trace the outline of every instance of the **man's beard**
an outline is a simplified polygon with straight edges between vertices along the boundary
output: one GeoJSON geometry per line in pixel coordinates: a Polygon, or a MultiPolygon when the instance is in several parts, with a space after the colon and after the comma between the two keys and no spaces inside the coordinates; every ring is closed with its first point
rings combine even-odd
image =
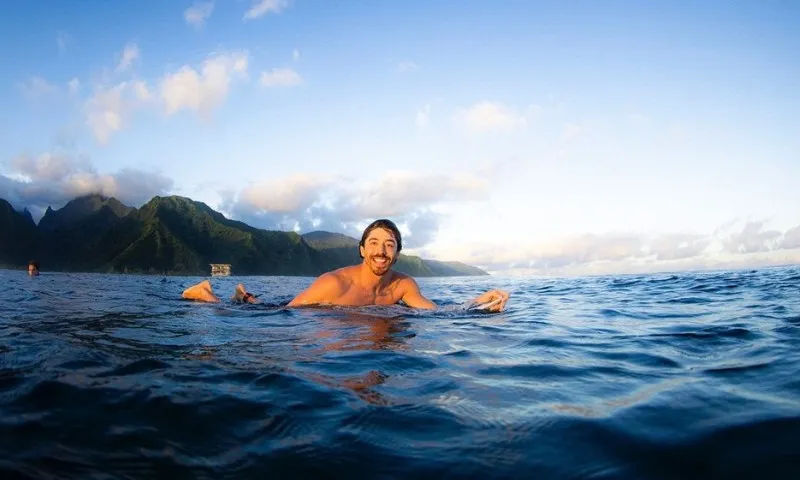
{"type": "Polygon", "coordinates": [[[382,256],[379,255],[370,257],[370,268],[372,272],[376,275],[383,275],[387,273],[391,267],[393,263],[390,257],[382,256]],[[385,259],[386,261],[382,265],[375,263],[374,259],[385,259]]]}

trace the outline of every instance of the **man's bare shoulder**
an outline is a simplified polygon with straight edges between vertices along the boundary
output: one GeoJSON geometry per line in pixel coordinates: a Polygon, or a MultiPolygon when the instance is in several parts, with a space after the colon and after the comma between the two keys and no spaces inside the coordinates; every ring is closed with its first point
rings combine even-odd
{"type": "Polygon", "coordinates": [[[394,281],[408,280],[412,280],[414,279],[410,276],[404,273],[394,270],[392,270],[393,278],[394,281]]]}
{"type": "Polygon", "coordinates": [[[323,274],[316,278],[309,287],[294,298],[287,306],[293,306],[313,304],[333,303],[348,287],[351,281],[344,277],[337,271],[331,271],[323,274]]]}
{"type": "Polygon", "coordinates": [[[334,281],[334,280],[343,284],[350,284],[357,276],[359,272],[359,266],[346,266],[335,270],[330,271],[322,275],[329,277],[330,281],[334,281]]]}
{"type": "Polygon", "coordinates": [[[391,282],[401,289],[418,289],[418,286],[414,278],[406,274],[397,271],[393,271],[393,276],[391,282]]]}

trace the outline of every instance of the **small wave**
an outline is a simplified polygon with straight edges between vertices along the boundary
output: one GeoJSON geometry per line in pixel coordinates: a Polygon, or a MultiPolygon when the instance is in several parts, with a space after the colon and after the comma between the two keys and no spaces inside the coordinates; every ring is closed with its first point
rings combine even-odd
{"type": "Polygon", "coordinates": [[[468,350],[464,349],[460,349],[460,350],[455,351],[444,354],[445,357],[462,358],[466,359],[467,358],[472,358],[476,356],[473,353],[468,350]]]}
{"type": "Polygon", "coordinates": [[[699,304],[706,304],[713,303],[716,301],[708,297],[686,296],[681,296],[683,297],[671,298],[663,301],[663,303],[686,304],[690,305],[699,304]]]}
{"type": "Polygon", "coordinates": [[[617,309],[604,308],[598,312],[601,316],[609,318],[620,317],[638,319],[646,319],[647,315],[631,312],[624,311],[617,309]]]}
{"type": "Polygon", "coordinates": [[[626,280],[618,279],[614,279],[609,286],[616,288],[623,288],[630,287],[638,285],[642,282],[640,279],[626,280]]]}
{"type": "Polygon", "coordinates": [[[683,280],[680,276],[676,275],[670,275],[666,277],[658,278],[658,277],[647,280],[647,283],[658,284],[669,283],[679,281],[683,280]]]}
{"type": "Polygon", "coordinates": [[[721,282],[717,283],[702,283],[689,287],[689,291],[700,291],[706,293],[723,293],[727,295],[735,294],[736,293],[731,291],[737,289],[744,287],[740,283],[728,282],[721,282]]]}
{"type": "Polygon", "coordinates": [[[761,371],[770,367],[773,364],[770,362],[761,362],[752,364],[740,365],[718,366],[704,370],[705,373],[716,375],[737,375],[757,371],[761,371]]]}
{"type": "Polygon", "coordinates": [[[615,351],[600,351],[592,350],[588,352],[595,358],[599,358],[609,360],[619,361],[635,365],[640,367],[657,368],[678,369],[683,367],[679,362],[667,357],[650,353],[629,351],[613,352],[615,351]]]}
{"type": "Polygon", "coordinates": [[[554,379],[573,378],[583,376],[608,375],[629,375],[631,372],[620,367],[610,365],[579,367],[551,364],[542,364],[534,365],[515,365],[493,366],[479,369],[476,373],[480,375],[493,376],[499,376],[515,378],[554,379]]]}
{"type": "Polygon", "coordinates": [[[155,371],[160,371],[167,370],[171,367],[169,363],[153,359],[142,359],[112,370],[100,373],[94,376],[99,377],[121,376],[134,375],[146,373],[151,373],[155,371]]]}
{"type": "Polygon", "coordinates": [[[697,339],[731,338],[740,339],[755,339],[760,337],[760,335],[747,328],[739,327],[717,326],[705,328],[701,330],[687,331],[680,331],[681,327],[670,327],[680,330],[668,333],[655,333],[650,335],[654,337],[660,337],[665,336],[678,338],[697,339]]]}

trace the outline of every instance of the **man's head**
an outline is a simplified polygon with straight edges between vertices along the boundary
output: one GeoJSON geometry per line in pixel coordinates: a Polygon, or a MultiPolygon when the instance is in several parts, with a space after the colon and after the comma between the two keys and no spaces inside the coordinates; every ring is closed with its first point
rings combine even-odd
{"type": "Polygon", "coordinates": [[[28,271],[29,275],[34,276],[39,274],[39,265],[37,261],[33,260],[28,263],[28,271]]]}
{"type": "Polygon", "coordinates": [[[359,244],[359,252],[364,261],[376,275],[382,275],[386,273],[397,260],[402,247],[402,240],[400,232],[396,225],[392,221],[385,219],[380,219],[373,222],[365,229],[359,244]]]}

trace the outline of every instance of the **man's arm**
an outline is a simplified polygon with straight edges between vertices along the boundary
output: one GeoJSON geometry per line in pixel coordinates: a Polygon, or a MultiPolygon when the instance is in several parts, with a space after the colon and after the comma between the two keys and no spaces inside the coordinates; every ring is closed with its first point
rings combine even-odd
{"type": "Polygon", "coordinates": [[[329,304],[333,303],[340,297],[343,292],[343,288],[341,280],[333,273],[329,272],[324,274],[319,277],[305,290],[299,294],[290,302],[286,305],[290,307],[321,304],[329,304]]]}
{"type": "Polygon", "coordinates": [[[419,286],[413,278],[409,277],[403,280],[404,293],[401,299],[409,308],[430,309],[437,309],[437,305],[432,302],[423,296],[420,291],[419,286]]]}

